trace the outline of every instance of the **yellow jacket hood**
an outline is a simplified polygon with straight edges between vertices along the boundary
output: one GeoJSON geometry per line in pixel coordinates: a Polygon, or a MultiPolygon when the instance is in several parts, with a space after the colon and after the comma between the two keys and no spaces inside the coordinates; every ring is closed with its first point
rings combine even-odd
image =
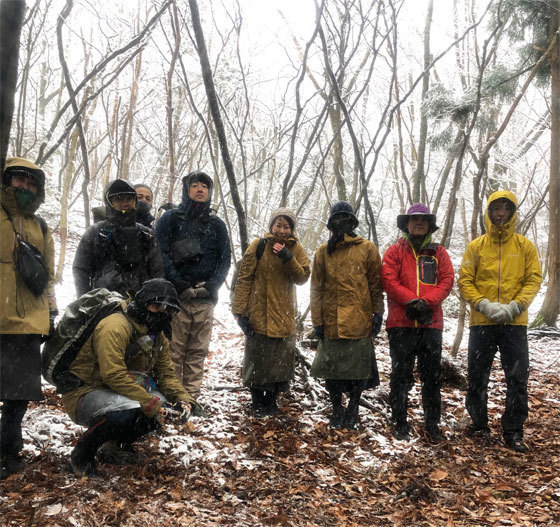
{"type": "Polygon", "coordinates": [[[485,224],[488,235],[494,239],[500,237],[503,239],[508,239],[514,234],[517,221],[517,216],[518,202],[515,196],[511,191],[505,190],[501,190],[493,193],[489,196],[485,214],[485,224]],[[498,226],[492,223],[489,213],[489,209],[492,202],[499,200],[500,199],[506,199],[514,205],[515,209],[510,219],[503,225],[498,226]]]}

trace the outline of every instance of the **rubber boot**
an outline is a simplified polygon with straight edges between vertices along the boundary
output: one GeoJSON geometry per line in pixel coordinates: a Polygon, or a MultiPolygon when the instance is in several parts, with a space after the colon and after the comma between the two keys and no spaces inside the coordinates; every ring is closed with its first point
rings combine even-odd
{"type": "Polygon", "coordinates": [[[280,411],[277,405],[277,399],[278,393],[275,387],[272,389],[266,391],[264,396],[265,398],[265,409],[266,413],[270,416],[275,415],[280,411]]]}
{"type": "Polygon", "coordinates": [[[358,390],[350,392],[348,406],[345,413],[343,426],[348,430],[355,430],[358,422],[359,406],[362,390],[358,390]]]}
{"type": "Polygon", "coordinates": [[[334,429],[340,429],[343,424],[345,413],[345,408],[342,404],[342,392],[336,387],[331,385],[327,387],[329,395],[330,400],[332,405],[332,414],[330,418],[330,427],[334,429]]]}
{"type": "Polygon", "coordinates": [[[263,390],[251,389],[252,401],[252,407],[254,414],[256,418],[265,418],[268,414],[265,406],[266,404],[265,395],[263,390]]]}

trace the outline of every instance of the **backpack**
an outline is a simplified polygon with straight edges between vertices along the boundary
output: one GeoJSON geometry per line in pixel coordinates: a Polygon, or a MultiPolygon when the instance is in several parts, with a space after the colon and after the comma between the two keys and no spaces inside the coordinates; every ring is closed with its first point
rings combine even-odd
{"type": "Polygon", "coordinates": [[[102,319],[116,312],[122,312],[121,304],[126,298],[118,293],[102,288],[89,291],[68,305],[53,335],[44,345],[42,356],[42,373],[45,379],[56,387],[58,393],[62,394],[78,388],[83,385],[83,381],[69,371],[70,365],[97,325],[102,319]]]}
{"type": "MultiPolygon", "coordinates": [[[[257,265],[263,254],[266,247],[267,242],[267,238],[261,237],[257,246],[256,253],[257,265]]],[[[230,290],[230,301],[233,302],[234,293],[239,271],[239,263],[235,269],[232,278],[230,290]]],[[[254,273],[256,270],[256,265],[255,267],[254,273]]]]}

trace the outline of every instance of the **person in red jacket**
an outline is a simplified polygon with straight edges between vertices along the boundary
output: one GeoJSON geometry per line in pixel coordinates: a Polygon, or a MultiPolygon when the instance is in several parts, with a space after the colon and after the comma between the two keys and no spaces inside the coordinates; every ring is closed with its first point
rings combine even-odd
{"type": "Polygon", "coordinates": [[[436,218],[424,204],[415,204],[408,209],[407,214],[397,216],[397,225],[404,234],[397,242],[389,247],[383,257],[381,276],[384,289],[387,294],[388,312],[386,327],[388,333],[392,368],[390,379],[390,403],[395,424],[395,439],[403,440],[409,438],[409,426],[407,420],[408,392],[414,383],[413,371],[416,357],[418,357],[418,367],[422,388],[422,400],[426,431],[433,441],[444,440],[439,428],[441,401],[440,391],[441,377],[440,367],[442,344],[443,314],[440,303],[450,294],[454,279],[454,271],[446,249],[442,246],[432,242],[432,233],[438,229],[436,218]]]}

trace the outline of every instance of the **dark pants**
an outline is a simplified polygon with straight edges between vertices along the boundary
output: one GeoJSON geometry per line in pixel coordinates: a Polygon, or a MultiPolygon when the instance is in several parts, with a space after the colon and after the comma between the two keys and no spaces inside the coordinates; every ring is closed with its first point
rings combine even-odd
{"type": "Polygon", "coordinates": [[[501,362],[504,372],[507,386],[505,408],[501,421],[504,435],[522,433],[524,423],[528,416],[528,394],[527,389],[529,369],[529,359],[526,326],[497,325],[495,326],[474,326],[470,328],[470,332],[468,352],[468,388],[466,398],[466,406],[475,427],[485,427],[488,423],[487,403],[488,399],[488,385],[492,364],[496,353],[499,349],[501,362]]]}
{"type": "Polygon", "coordinates": [[[120,444],[130,444],[142,436],[156,429],[158,425],[155,419],[146,417],[139,409],[129,409],[125,410],[113,411],[108,412],[102,416],[93,424],[88,428],[78,441],[77,447],[87,450],[90,456],[93,458],[98,449],[104,442],[112,440],[120,444]]]}
{"type": "Polygon", "coordinates": [[[22,429],[21,424],[28,406],[28,401],[22,400],[3,400],[2,413],[0,421],[0,457],[15,456],[20,452],[23,446],[22,429]]]}
{"type": "Polygon", "coordinates": [[[418,370],[422,386],[421,390],[425,424],[427,427],[436,425],[440,422],[441,406],[440,388],[441,384],[441,358],[442,330],[430,328],[389,328],[388,332],[392,367],[390,378],[390,403],[393,417],[397,423],[402,424],[407,422],[408,393],[414,384],[414,368],[416,356],[418,359],[418,370]]]}

